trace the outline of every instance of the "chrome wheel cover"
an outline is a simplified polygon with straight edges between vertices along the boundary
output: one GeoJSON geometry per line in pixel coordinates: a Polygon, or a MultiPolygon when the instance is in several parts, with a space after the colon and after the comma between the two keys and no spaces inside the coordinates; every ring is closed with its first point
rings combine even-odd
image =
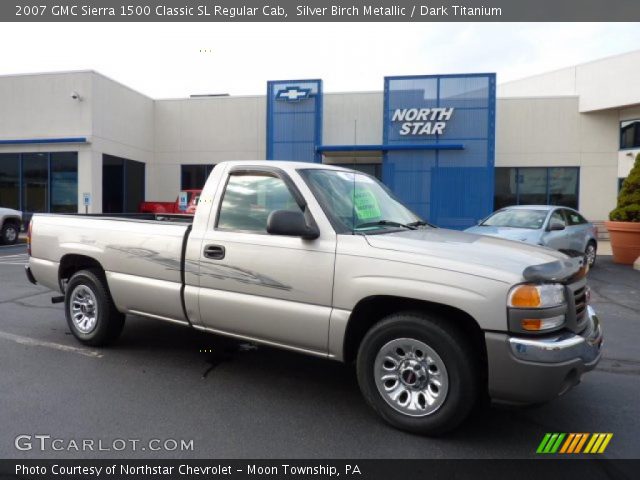
{"type": "Polygon", "coordinates": [[[69,312],[72,320],[76,328],[83,334],[87,334],[94,330],[97,324],[98,308],[96,297],[92,290],[87,285],[77,285],[74,289],[71,294],[69,306],[69,312]]]}
{"type": "Polygon", "coordinates": [[[10,243],[13,243],[16,239],[18,235],[17,229],[13,226],[9,226],[5,231],[5,240],[10,243]]]}
{"type": "Polygon", "coordinates": [[[586,249],[585,254],[588,264],[590,267],[595,262],[596,254],[596,249],[594,245],[590,244],[589,244],[586,249]]]}
{"type": "Polygon", "coordinates": [[[414,417],[420,417],[430,415],[439,409],[445,401],[449,386],[447,369],[440,356],[428,345],[418,340],[409,338],[399,338],[389,342],[380,349],[375,359],[374,366],[374,377],[378,391],[384,400],[395,410],[402,414],[414,417]]]}

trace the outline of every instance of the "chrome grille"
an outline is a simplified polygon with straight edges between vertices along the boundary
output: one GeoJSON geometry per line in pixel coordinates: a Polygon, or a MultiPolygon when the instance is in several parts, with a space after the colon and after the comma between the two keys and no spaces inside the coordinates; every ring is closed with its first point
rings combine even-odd
{"type": "Polygon", "coordinates": [[[574,291],[575,314],[577,323],[580,324],[584,318],[586,313],[587,301],[587,288],[588,287],[584,286],[574,291]]]}

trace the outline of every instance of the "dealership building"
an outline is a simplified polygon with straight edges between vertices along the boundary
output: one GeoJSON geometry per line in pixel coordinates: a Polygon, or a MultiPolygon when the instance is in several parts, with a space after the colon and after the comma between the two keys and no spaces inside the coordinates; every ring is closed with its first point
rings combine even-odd
{"type": "Polygon", "coordinates": [[[216,163],[226,160],[295,160],[345,165],[375,175],[416,212],[433,223],[448,228],[466,228],[498,207],[516,204],[558,204],[577,208],[589,219],[601,223],[615,204],[621,180],[627,176],[640,147],[640,50],[498,85],[494,73],[438,74],[382,78],[379,91],[332,93],[324,92],[321,78],[268,81],[263,96],[201,95],[178,99],[152,99],[94,71],[64,72],[1,76],[0,88],[0,206],[20,209],[25,212],[79,212],[102,213],[135,212],[142,200],[173,201],[182,189],[200,188],[216,163]]]}

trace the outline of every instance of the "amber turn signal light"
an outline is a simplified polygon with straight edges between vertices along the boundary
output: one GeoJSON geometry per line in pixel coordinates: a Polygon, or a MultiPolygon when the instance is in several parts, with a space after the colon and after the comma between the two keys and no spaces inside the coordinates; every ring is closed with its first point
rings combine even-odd
{"type": "Polygon", "coordinates": [[[512,307],[523,308],[538,308],[541,304],[541,300],[539,291],[537,287],[532,285],[521,285],[512,292],[510,300],[510,304],[512,307]]]}

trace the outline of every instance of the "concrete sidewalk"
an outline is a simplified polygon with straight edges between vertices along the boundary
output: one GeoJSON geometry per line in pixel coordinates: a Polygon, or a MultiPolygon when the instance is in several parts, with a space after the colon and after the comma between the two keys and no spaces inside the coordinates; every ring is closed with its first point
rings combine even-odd
{"type": "Polygon", "coordinates": [[[597,252],[598,256],[602,255],[607,256],[611,256],[612,254],[611,244],[610,241],[606,240],[600,240],[602,241],[598,241],[598,248],[597,252]]]}

